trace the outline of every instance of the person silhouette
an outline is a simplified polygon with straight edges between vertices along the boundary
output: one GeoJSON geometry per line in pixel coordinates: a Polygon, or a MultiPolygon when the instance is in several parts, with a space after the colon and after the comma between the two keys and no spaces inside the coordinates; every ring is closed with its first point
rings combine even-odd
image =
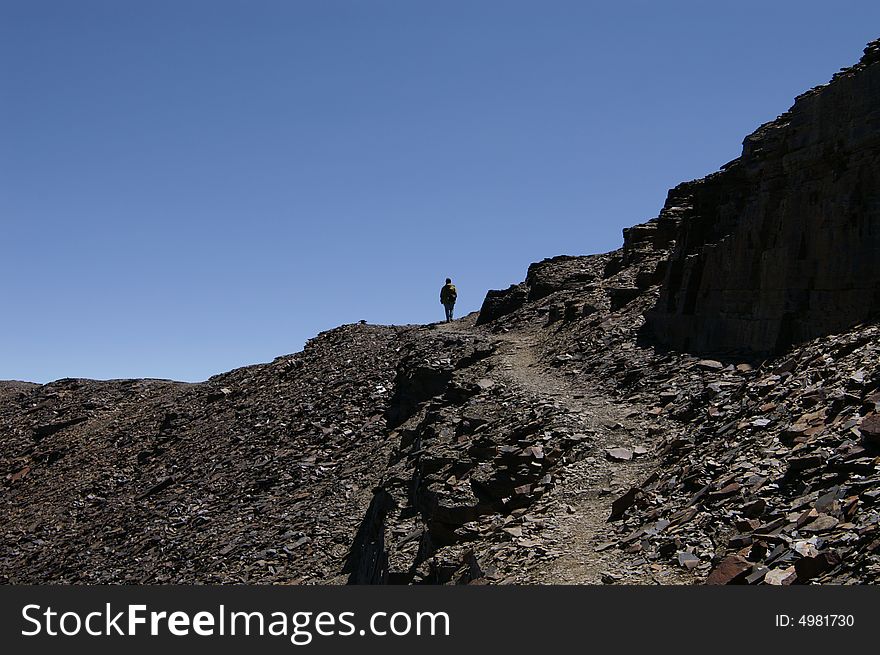
{"type": "Polygon", "coordinates": [[[440,302],[444,305],[446,316],[446,322],[449,322],[453,320],[453,311],[457,296],[457,291],[450,278],[446,278],[445,285],[441,288],[440,295],[440,302]]]}

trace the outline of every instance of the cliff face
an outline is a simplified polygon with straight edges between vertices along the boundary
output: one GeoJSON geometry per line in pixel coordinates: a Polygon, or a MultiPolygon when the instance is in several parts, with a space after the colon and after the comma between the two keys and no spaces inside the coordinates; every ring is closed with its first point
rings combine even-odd
{"type": "Polygon", "coordinates": [[[801,95],[790,110],[745,138],[742,156],[725,166],[721,172],[673,188],[661,218],[673,211],[680,221],[657,306],[647,315],[649,328],[662,343],[683,351],[746,352],[761,354],[782,351],[791,345],[858,324],[880,311],[880,64],[880,41],[869,44],[860,63],[835,75],[831,83],[801,95]]]}

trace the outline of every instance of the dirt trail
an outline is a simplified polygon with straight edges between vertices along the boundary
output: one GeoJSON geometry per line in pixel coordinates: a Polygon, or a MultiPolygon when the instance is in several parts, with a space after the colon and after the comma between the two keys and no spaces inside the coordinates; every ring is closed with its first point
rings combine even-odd
{"type": "MultiPolygon", "coordinates": [[[[611,399],[554,372],[541,358],[541,344],[536,334],[509,332],[491,335],[500,343],[495,354],[495,369],[505,382],[518,390],[534,405],[550,404],[569,417],[577,430],[590,436],[588,449],[579,460],[563,465],[557,472],[557,484],[552,493],[540,500],[550,518],[542,535],[546,544],[561,553],[558,558],[546,560],[519,582],[545,584],[681,584],[692,582],[664,568],[661,581],[650,564],[635,557],[624,558],[618,548],[600,548],[619,539],[608,519],[613,501],[630,488],[645,479],[655,466],[651,443],[646,441],[645,428],[638,420],[643,414],[639,409],[611,399]],[[648,452],[629,461],[613,461],[606,456],[606,449],[618,447],[632,448],[642,445],[648,452]]],[[[467,319],[437,326],[442,330],[462,334],[473,334],[473,321],[467,319]]]]}
{"type": "Polygon", "coordinates": [[[627,462],[611,461],[606,456],[606,449],[623,446],[631,448],[641,443],[635,427],[627,417],[634,410],[596,395],[547,369],[537,356],[539,346],[526,336],[509,334],[500,335],[501,346],[498,353],[501,368],[509,381],[540,402],[552,402],[575,418],[580,430],[592,436],[592,447],[586,457],[564,467],[560,472],[558,485],[546,502],[553,511],[554,520],[545,531],[545,539],[558,544],[563,555],[546,563],[538,573],[536,581],[546,584],[596,584],[604,582],[651,584],[656,582],[642,566],[624,568],[618,551],[597,552],[596,547],[616,537],[607,521],[613,500],[646,476],[651,466],[649,454],[627,462]]]}

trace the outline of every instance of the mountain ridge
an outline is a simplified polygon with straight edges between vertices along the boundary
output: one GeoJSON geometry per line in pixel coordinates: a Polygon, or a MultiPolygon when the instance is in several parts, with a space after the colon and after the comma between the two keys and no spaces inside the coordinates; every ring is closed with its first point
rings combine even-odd
{"type": "Polygon", "coordinates": [[[858,64],[800,97],[803,125],[837,126],[822,100],[844,87],[865,121],[846,120],[865,147],[818,149],[818,187],[801,194],[799,172],[767,173],[769,164],[792,160],[789,111],[747,136],[743,156],[707,177],[672,188],[657,219],[625,229],[622,248],[599,255],[552,257],[529,266],[524,282],[488,294],[480,311],[448,324],[385,326],[352,323],[318,334],[302,351],[191,383],[157,380],[99,381],[67,378],[47,384],[0,382],[0,508],[7,547],[0,555],[0,582],[11,583],[497,584],[534,583],[728,584],[871,583],[880,574],[880,330],[871,313],[880,283],[872,271],[864,280],[865,302],[836,305],[827,320],[815,285],[797,286],[810,276],[755,274],[741,287],[737,270],[765,260],[785,271],[828,259],[830,279],[847,291],[865,267],[846,268],[827,243],[790,246],[786,228],[800,214],[783,209],[801,195],[842,199],[861,183],[861,198],[827,214],[833,234],[854,234],[843,254],[869,261],[878,248],[880,214],[865,190],[880,161],[880,121],[865,98],[880,98],[880,41],[874,41],[858,64]],[[778,280],[792,298],[767,299],[768,280],[778,280]],[[730,247],[750,235],[752,248],[730,247]]]}

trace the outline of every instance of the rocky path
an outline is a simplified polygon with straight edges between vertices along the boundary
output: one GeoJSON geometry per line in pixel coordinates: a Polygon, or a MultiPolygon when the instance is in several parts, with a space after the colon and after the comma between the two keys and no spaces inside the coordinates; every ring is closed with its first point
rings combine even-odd
{"type": "Polygon", "coordinates": [[[576,386],[561,375],[556,375],[538,360],[539,344],[527,335],[508,333],[500,336],[502,343],[499,349],[500,366],[508,380],[539,402],[550,403],[571,416],[577,428],[592,437],[591,447],[584,457],[565,466],[553,494],[544,501],[553,517],[545,532],[546,540],[558,545],[563,555],[545,563],[542,570],[533,572],[534,581],[546,584],[593,584],[614,582],[636,584],[650,584],[655,582],[643,566],[626,567],[620,562],[619,551],[601,550],[602,544],[616,539],[607,521],[613,500],[647,475],[653,461],[647,453],[628,461],[612,460],[606,452],[613,448],[625,448],[631,452],[642,445],[638,427],[629,417],[635,410],[576,386]]]}
{"type": "MultiPolygon", "coordinates": [[[[614,546],[620,537],[608,521],[613,501],[645,479],[655,467],[656,463],[641,409],[601,395],[598,391],[577,384],[542,361],[542,344],[538,333],[514,331],[492,335],[499,342],[495,368],[506,383],[517,389],[534,405],[550,405],[577,431],[589,435],[586,448],[557,471],[557,484],[552,493],[537,502],[547,519],[543,542],[560,553],[558,557],[546,560],[537,568],[526,573],[516,582],[542,584],[692,584],[694,579],[681,571],[649,562],[635,554],[623,554],[614,546]],[[619,458],[631,455],[631,460],[619,458]]],[[[466,320],[448,325],[442,329],[461,333],[473,330],[466,320]]]]}
{"type": "MultiPolygon", "coordinates": [[[[646,428],[640,423],[641,411],[576,384],[541,361],[541,343],[538,335],[528,332],[511,332],[492,335],[499,342],[493,367],[501,379],[521,393],[530,405],[550,405],[573,430],[590,436],[578,456],[557,471],[557,485],[550,494],[538,502],[548,519],[543,534],[544,542],[561,554],[557,558],[545,560],[537,569],[533,569],[517,582],[547,584],[660,584],[650,565],[636,557],[622,558],[619,550],[608,547],[619,538],[608,521],[613,501],[646,478],[654,466],[651,444],[646,442],[646,428]],[[625,449],[619,455],[634,455],[628,460],[615,458],[607,452],[612,449],[625,449]]],[[[440,326],[440,330],[462,334],[472,333],[470,321],[466,320],[440,326]]],[[[675,581],[664,578],[664,585],[675,581]]]]}

